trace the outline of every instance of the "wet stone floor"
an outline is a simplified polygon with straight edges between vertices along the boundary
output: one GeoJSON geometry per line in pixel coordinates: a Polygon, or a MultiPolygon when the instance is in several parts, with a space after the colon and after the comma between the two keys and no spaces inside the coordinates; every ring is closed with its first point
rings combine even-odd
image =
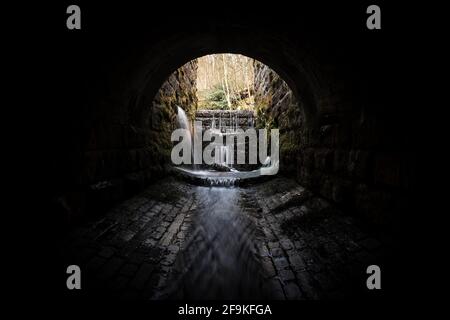
{"type": "Polygon", "coordinates": [[[93,297],[129,299],[334,299],[359,297],[365,290],[366,269],[369,264],[382,264],[389,242],[388,237],[377,235],[359,226],[354,219],[342,213],[326,201],[313,195],[295,182],[285,178],[279,177],[254,186],[232,188],[195,186],[171,178],[150,187],[142,193],[118,205],[96,221],[87,223],[72,230],[62,246],[65,263],[80,265],[83,275],[83,291],[93,297]]]}

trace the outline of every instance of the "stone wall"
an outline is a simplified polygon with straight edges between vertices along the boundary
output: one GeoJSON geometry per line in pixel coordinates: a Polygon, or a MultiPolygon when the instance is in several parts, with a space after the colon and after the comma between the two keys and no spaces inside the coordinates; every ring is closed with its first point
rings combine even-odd
{"type": "Polygon", "coordinates": [[[255,60],[254,65],[255,104],[256,122],[256,128],[265,128],[269,130],[277,127],[280,131],[280,171],[283,173],[291,173],[296,171],[296,157],[300,151],[301,143],[301,138],[304,133],[304,116],[297,100],[288,86],[275,72],[265,65],[255,60]]]}
{"type": "Polygon", "coordinates": [[[197,110],[195,117],[196,121],[202,121],[202,126],[203,130],[210,129],[214,118],[215,122],[215,128],[218,129],[220,123],[223,132],[230,129],[234,130],[237,123],[239,129],[246,130],[254,125],[254,115],[253,111],[245,110],[197,110]]]}
{"type": "Polygon", "coordinates": [[[178,69],[165,81],[156,95],[152,103],[153,110],[150,114],[150,134],[148,144],[154,148],[154,153],[159,159],[159,163],[165,164],[170,163],[170,155],[172,147],[172,143],[170,139],[172,131],[177,127],[176,119],[178,106],[184,110],[191,121],[195,118],[195,113],[197,109],[196,81],[197,73],[197,60],[192,60],[178,69]]]}
{"type": "MultiPolygon", "coordinates": [[[[349,112],[345,114],[333,114],[333,104],[343,103],[332,99],[322,102],[328,106],[322,108],[325,112],[316,116],[315,122],[307,124],[301,102],[297,100],[285,82],[273,71],[259,62],[255,62],[255,98],[257,126],[269,128],[276,127],[280,128],[280,172],[297,178],[300,183],[329,200],[333,201],[358,216],[377,224],[389,223],[389,218],[406,204],[405,191],[408,186],[408,166],[403,153],[386,150],[377,150],[376,145],[383,137],[382,131],[379,137],[375,136],[375,124],[365,122],[362,115],[349,112]]],[[[345,110],[352,110],[351,106],[346,106],[345,110]]]]}
{"type": "Polygon", "coordinates": [[[196,89],[196,60],[188,63],[177,70],[164,82],[154,99],[148,112],[149,118],[144,121],[145,127],[136,127],[130,120],[131,116],[122,115],[121,121],[109,121],[108,126],[105,119],[99,121],[91,130],[87,150],[84,154],[85,159],[79,183],[79,190],[75,191],[76,196],[70,196],[74,201],[69,200],[67,195],[61,196],[69,216],[75,216],[88,211],[98,213],[117,200],[137,192],[147,185],[162,177],[167,171],[167,165],[170,161],[170,154],[172,146],[170,139],[171,132],[176,126],[176,114],[177,106],[181,107],[192,117],[195,113],[197,104],[196,89]]]}

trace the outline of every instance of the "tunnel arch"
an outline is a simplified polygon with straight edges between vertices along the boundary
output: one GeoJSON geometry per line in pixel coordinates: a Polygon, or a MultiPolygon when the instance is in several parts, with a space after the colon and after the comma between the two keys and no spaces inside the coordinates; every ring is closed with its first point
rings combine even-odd
{"type": "MultiPolygon", "coordinates": [[[[350,148],[351,117],[344,116],[351,111],[351,103],[341,104],[343,95],[335,86],[338,72],[334,70],[326,50],[315,44],[313,34],[297,32],[294,39],[289,32],[276,29],[270,30],[248,25],[213,24],[203,28],[189,27],[184,30],[143,30],[125,43],[122,49],[114,53],[105,62],[103,54],[109,54],[109,49],[117,46],[117,39],[108,39],[112,47],[105,47],[93,60],[93,66],[98,61],[104,69],[93,71],[101,77],[92,78],[89,90],[89,104],[85,110],[85,131],[80,133],[87,138],[80,148],[84,150],[80,164],[80,178],[75,178],[88,188],[100,182],[110,180],[118,195],[132,194],[168,172],[163,167],[168,163],[158,156],[158,148],[149,147],[149,142],[158,140],[158,132],[151,129],[148,122],[152,116],[154,98],[161,86],[175,70],[197,57],[217,53],[241,54],[260,61],[278,74],[288,85],[300,106],[304,121],[302,130],[293,134],[301,137],[293,143],[301,148],[302,152],[292,151],[290,173],[305,184],[330,198],[334,197],[327,181],[329,174],[315,170],[320,167],[330,166],[330,155],[322,155],[325,149],[336,149],[335,136],[342,135],[341,148],[350,148]],[[334,116],[337,112],[342,113],[340,117],[334,116]]],[[[336,195],[348,192],[337,190],[336,195]]]]}
{"type": "MultiPolygon", "coordinates": [[[[99,198],[107,204],[143,189],[147,185],[165,176],[164,161],[155,160],[158,151],[149,147],[149,142],[155,137],[145,122],[152,113],[152,101],[161,85],[178,67],[197,57],[215,53],[239,53],[260,61],[275,71],[289,86],[304,111],[304,131],[291,133],[300,138],[293,143],[299,146],[299,150],[291,153],[289,175],[311,190],[337,203],[341,203],[364,215],[381,221],[393,207],[394,198],[408,187],[407,174],[402,171],[403,153],[395,151],[404,137],[395,127],[396,121],[402,119],[404,113],[396,112],[392,118],[393,102],[379,95],[379,89],[386,89],[381,84],[389,74],[381,64],[374,62],[380,50],[363,34],[356,32],[347,37],[349,30],[338,26],[329,32],[320,26],[320,20],[314,21],[295,19],[279,25],[273,21],[238,21],[227,18],[204,21],[179,20],[157,25],[146,16],[141,22],[114,33],[105,37],[104,29],[93,30],[88,41],[80,41],[80,48],[90,48],[71,51],[72,60],[78,63],[73,67],[74,79],[61,85],[63,91],[76,97],[65,102],[68,108],[54,108],[61,120],[53,131],[62,132],[55,141],[54,162],[58,173],[54,178],[55,184],[65,185],[62,194],[75,190],[90,203],[99,198]],[[374,51],[366,58],[365,53],[374,51]]],[[[73,206],[85,207],[84,200],[73,206]]]]}
{"type": "MultiPolygon", "coordinates": [[[[191,62],[204,57],[212,55],[220,55],[224,54],[229,55],[227,54],[234,55],[240,55],[244,57],[249,58],[262,65],[269,68],[278,77],[286,84],[289,89],[293,94],[295,98],[295,104],[300,108],[303,115],[305,114],[303,106],[301,101],[291,85],[286,81],[284,77],[279,74],[278,72],[262,61],[255,58],[239,52],[215,52],[213,53],[209,53],[205,55],[193,56],[195,57],[184,62],[180,65],[174,69],[170,69],[171,71],[168,77],[166,77],[164,81],[160,85],[158,90],[161,89],[164,82],[168,80],[169,76],[178,70],[183,69],[181,68],[191,62]]],[[[318,110],[314,109],[309,111],[313,112],[308,114],[311,118],[318,110]]],[[[300,99],[305,96],[301,95],[300,99]]],[[[289,82],[292,83],[292,81],[289,82]]]]}
{"type": "Polygon", "coordinates": [[[310,128],[314,128],[319,110],[319,98],[324,92],[328,92],[327,83],[321,81],[319,63],[308,53],[307,44],[299,48],[282,37],[276,35],[241,29],[228,29],[216,34],[200,33],[183,33],[161,41],[148,49],[148,53],[144,55],[140,64],[145,66],[135,73],[137,83],[141,83],[138,88],[137,98],[133,107],[134,112],[132,118],[141,125],[151,101],[164,81],[179,67],[196,58],[210,54],[224,53],[241,54],[259,61],[273,69],[289,86],[305,112],[306,125],[310,128]]]}

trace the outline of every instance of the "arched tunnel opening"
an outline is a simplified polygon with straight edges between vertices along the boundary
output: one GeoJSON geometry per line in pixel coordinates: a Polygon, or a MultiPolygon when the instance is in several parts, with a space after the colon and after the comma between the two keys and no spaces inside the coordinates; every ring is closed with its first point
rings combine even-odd
{"type": "Polygon", "coordinates": [[[304,123],[303,112],[292,91],[277,73],[259,61],[238,54],[214,54],[195,59],[178,68],[163,84],[154,99],[150,122],[155,135],[154,148],[160,150],[166,156],[164,162],[173,164],[167,170],[187,180],[201,185],[218,186],[227,186],[244,185],[265,177],[276,175],[280,167],[280,161],[286,160],[288,149],[297,142],[289,140],[287,131],[301,130],[304,123]],[[282,132],[280,145],[279,124],[282,132]]]}
{"type": "MultiPolygon", "coordinates": [[[[356,58],[371,45],[359,32],[349,32],[346,23],[334,31],[324,30],[306,18],[300,22],[291,19],[287,27],[280,23],[277,27],[248,22],[235,23],[222,19],[187,26],[129,25],[109,38],[104,28],[93,24],[95,37],[72,39],[74,63],[76,76],[61,86],[60,94],[83,93],[67,102],[67,109],[52,111],[59,120],[53,124],[60,134],[50,140],[61,147],[51,156],[53,174],[49,192],[51,219],[56,226],[48,236],[61,264],[77,264],[84,272],[83,295],[93,298],[150,299],[259,299],[292,300],[372,297],[365,284],[367,265],[383,265],[391,260],[394,224],[408,204],[408,195],[413,184],[413,165],[403,133],[395,125],[403,115],[385,100],[385,68],[368,59],[376,67],[370,75],[364,75],[366,63],[356,58]],[[195,163],[195,136],[203,137],[208,129],[225,140],[230,135],[235,144],[210,148],[212,163],[195,163]],[[240,135],[255,129],[257,163],[236,163],[240,135]],[[259,157],[259,129],[268,129],[267,157],[259,157]],[[269,149],[275,140],[269,133],[277,128],[279,158],[275,162],[269,149]],[[188,129],[189,139],[172,138],[175,129],[188,129]],[[172,152],[183,141],[191,141],[181,152],[172,152]],[[194,163],[174,163],[173,154],[194,163]],[[360,48],[353,43],[354,37],[363,42],[360,48]]],[[[242,140],[244,159],[252,157],[252,141],[247,135],[242,140]]],[[[200,141],[201,157],[210,141],[200,141]]],[[[385,54],[374,50],[370,54],[376,57],[385,54]]]]}

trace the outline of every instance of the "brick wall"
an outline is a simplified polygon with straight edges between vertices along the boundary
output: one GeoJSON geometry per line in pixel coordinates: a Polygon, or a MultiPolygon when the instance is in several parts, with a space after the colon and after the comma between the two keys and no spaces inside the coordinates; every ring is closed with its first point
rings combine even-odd
{"type": "Polygon", "coordinates": [[[352,106],[345,103],[342,95],[337,94],[329,97],[323,97],[313,122],[307,123],[301,101],[298,101],[286,83],[272,70],[259,62],[255,62],[255,97],[258,127],[278,127],[280,131],[280,173],[295,177],[300,183],[326,198],[348,209],[355,214],[377,224],[386,224],[393,215],[406,204],[406,193],[411,184],[408,178],[411,164],[408,155],[399,151],[391,151],[388,144],[380,141],[385,138],[383,131],[383,122],[373,117],[368,122],[364,117],[364,110],[351,113],[352,106]]]}

